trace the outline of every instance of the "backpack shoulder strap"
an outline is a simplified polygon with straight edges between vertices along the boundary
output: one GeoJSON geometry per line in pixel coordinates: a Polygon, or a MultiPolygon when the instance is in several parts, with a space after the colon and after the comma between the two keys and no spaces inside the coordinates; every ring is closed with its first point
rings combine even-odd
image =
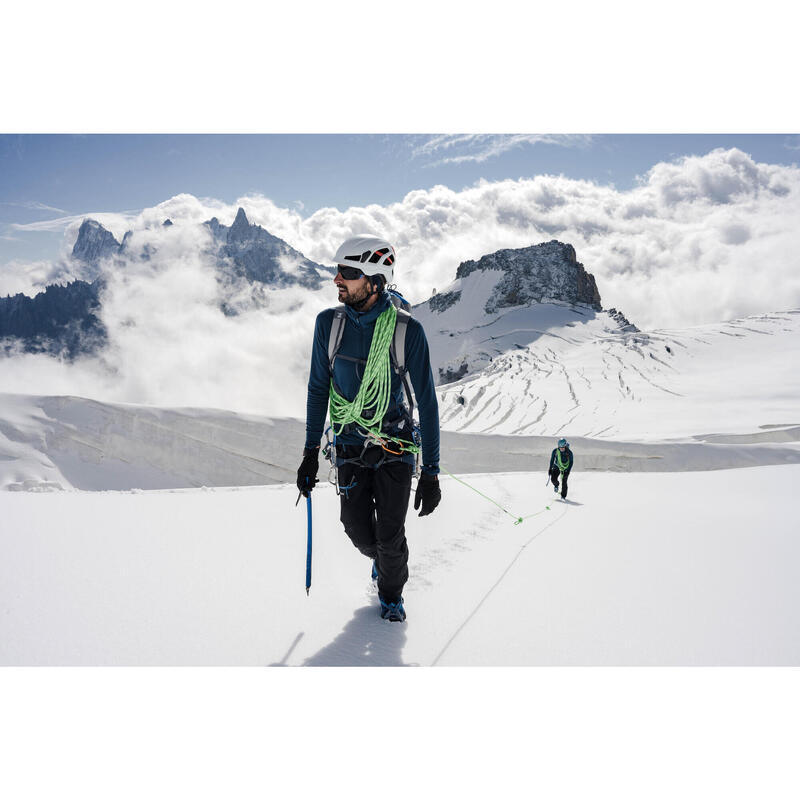
{"type": "Polygon", "coordinates": [[[390,354],[396,371],[402,376],[406,372],[405,361],[405,339],[410,317],[410,312],[398,308],[397,312],[395,328],[390,350],[390,354]]]}
{"type": "Polygon", "coordinates": [[[390,358],[395,371],[401,379],[409,409],[409,414],[413,420],[415,406],[413,393],[409,382],[405,359],[405,340],[411,314],[406,310],[398,309],[397,313],[394,333],[390,348],[390,358]]]}
{"type": "Polygon", "coordinates": [[[346,320],[346,315],[345,308],[343,305],[335,308],[329,337],[328,350],[329,368],[332,374],[334,360],[340,347],[346,320]]]}

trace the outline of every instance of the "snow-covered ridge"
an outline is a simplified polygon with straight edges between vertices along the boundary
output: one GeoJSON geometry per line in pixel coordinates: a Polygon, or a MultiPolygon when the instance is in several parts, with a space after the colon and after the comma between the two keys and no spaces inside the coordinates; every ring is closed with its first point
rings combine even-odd
{"type": "Polygon", "coordinates": [[[112,489],[159,489],[207,486],[258,485],[291,482],[297,465],[290,456],[302,449],[303,425],[297,420],[267,419],[213,409],[171,409],[123,404],[110,404],[77,397],[33,397],[17,395],[0,395],[0,488],[9,490],[112,489]]]}
{"type": "MultiPolygon", "coordinates": [[[[304,423],[297,419],[274,419],[213,409],[174,409],[106,403],[75,397],[40,397],[0,394],[0,490],[22,491],[169,489],[198,487],[245,486],[293,483],[304,439],[304,423]]],[[[730,437],[714,435],[675,442],[629,442],[570,437],[581,471],[661,472],[727,468],[773,464],[800,463],[800,425],[786,425],[730,437]]],[[[555,440],[550,436],[491,436],[442,431],[442,467],[456,474],[544,471],[555,440]]],[[[319,478],[326,479],[324,462],[319,478]]]]}

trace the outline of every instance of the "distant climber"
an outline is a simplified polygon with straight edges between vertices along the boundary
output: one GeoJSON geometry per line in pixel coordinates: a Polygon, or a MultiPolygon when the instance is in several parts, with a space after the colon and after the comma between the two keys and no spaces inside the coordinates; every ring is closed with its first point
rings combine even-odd
{"type": "Polygon", "coordinates": [[[566,498],[568,489],[567,482],[569,474],[573,466],[574,458],[569,444],[566,439],[562,438],[558,440],[557,448],[552,451],[549,466],[549,475],[554,487],[554,492],[559,493],[559,477],[561,480],[561,495],[562,499],[566,498]]]}

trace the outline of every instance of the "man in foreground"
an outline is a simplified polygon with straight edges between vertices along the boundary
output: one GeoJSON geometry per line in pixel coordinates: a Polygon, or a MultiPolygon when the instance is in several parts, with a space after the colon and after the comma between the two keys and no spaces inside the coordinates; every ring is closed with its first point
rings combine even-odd
{"type": "Polygon", "coordinates": [[[372,576],[377,582],[382,618],[398,622],[406,619],[402,592],[408,577],[408,549],[404,527],[418,445],[415,441],[410,404],[403,395],[409,377],[420,415],[422,466],[414,506],[424,517],[439,505],[439,419],[427,341],[421,323],[397,309],[387,288],[393,282],[395,251],[389,243],[375,236],[358,236],[344,242],[334,257],[339,269],[334,279],[342,306],[321,312],[316,319],[307,397],[306,443],[297,476],[297,487],[306,497],[317,481],[320,443],[329,406],[335,446],[334,458],[343,525],[353,544],[372,561],[372,576]]]}

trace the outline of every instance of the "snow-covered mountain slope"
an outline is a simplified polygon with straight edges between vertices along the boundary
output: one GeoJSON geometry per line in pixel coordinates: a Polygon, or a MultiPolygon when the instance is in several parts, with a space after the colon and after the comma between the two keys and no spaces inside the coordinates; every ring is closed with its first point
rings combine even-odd
{"type": "MultiPolygon", "coordinates": [[[[15,491],[168,489],[208,486],[247,486],[294,482],[305,434],[303,421],[296,419],[276,419],[212,409],[174,409],[106,403],[75,397],[38,397],[0,394],[0,490],[15,491]]],[[[631,442],[571,437],[579,471],[602,470],[636,472],[693,471],[763,465],[800,463],[800,426],[782,426],[738,436],[713,435],[683,442],[631,442]]],[[[441,442],[442,467],[455,474],[544,471],[554,444],[553,437],[481,435],[443,431],[441,442]]]]}
{"type": "Polygon", "coordinates": [[[440,417],[444,428],[452,431],[550,436],[619,438],[643,441],[711,434],[750,434],[769,427],[800,424],[800,310],[761,315],[683,330],[641,331],[615,309],[603,310],[594,278],[583,269],[570,245],[555,241],[528,248],[502,251],[459,265],[454,283],[413,309],[427,333],[435,379],[439,385],[440,417]]]}
{"type": "Polygon", "coordinates": [[[800,590],[796,575],[800,539],[787,520],[797,519],[800,465],[686,474],[573,474],[569,503],[563,503],[533,475],[476,475],[470,482],[520,516],[542,512],[518,525],[476,493],[444,476],[442,505],[429,518],[409,514],[410,579],[404,592],[408,623],[381,622],[369,583],[370,563],[351,544],[341,529],[335,492],[324,486],[313,493],[314,553],[311,593],[305,595],[306,513],[292,486],[132,493],[0,494],[0,664],[7,665],[744,665],[800,665],[800,590]]]}
{"type": "Polygon", "coordinates": [[[508,434],[557,435],[648,440],[691,435],[752,433],[766,426],[800,424],[800,310],[769,314],[682,330],[630,331],[609,312],[597,312],[587,307],[547,303],[509,309],[474,324],[469,305],[457,306],[438,314],[425,307],[418,312],[429,338],[433,362],[440,377],[440,414],[443,427],[448,430],[508,434]]]}

